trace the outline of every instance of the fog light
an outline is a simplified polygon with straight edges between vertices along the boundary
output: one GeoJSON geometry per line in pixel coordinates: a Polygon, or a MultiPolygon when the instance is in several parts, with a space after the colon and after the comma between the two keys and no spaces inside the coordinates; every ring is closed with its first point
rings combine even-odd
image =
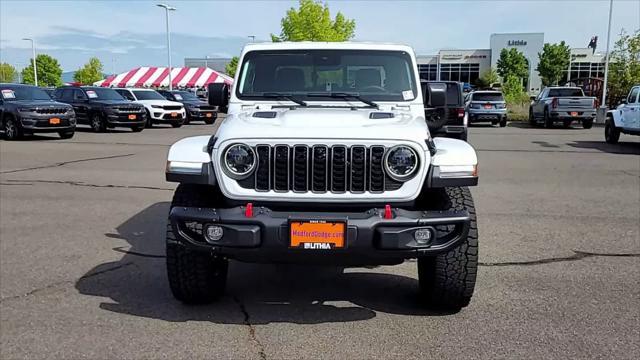
{"type": "Polygon", "coordinates": [[[205,231],[205,237],[208,242],[216,242],[220,240],[223,236],[223,228],[219,226],[211,225],[207,225],[205,231]]]}
{"type": "Polygon", "coordinates": [[[428,229],[419,229],[414,232],[414,238],[417,242],[419,244],[424,245],[430,243],[431,239],[431,231],[428,229]]]}

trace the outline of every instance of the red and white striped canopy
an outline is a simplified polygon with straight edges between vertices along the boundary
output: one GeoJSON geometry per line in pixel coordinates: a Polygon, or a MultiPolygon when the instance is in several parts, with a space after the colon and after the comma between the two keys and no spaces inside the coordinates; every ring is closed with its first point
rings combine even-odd
{"type": "MultiPolygon", "coordinates": [[[[94,83],[95,86],[110,87],[169,87],[169,72],[167,67],[140,67],[117,75],[112,75],[103,80],[94,83]]],[[[233,79],[227,75],[205,67],[172,67],[171,72],[173,88],[182,88],[203,87],[210,83],[226,83],[230,85],[233,83],[233,79]]]]}

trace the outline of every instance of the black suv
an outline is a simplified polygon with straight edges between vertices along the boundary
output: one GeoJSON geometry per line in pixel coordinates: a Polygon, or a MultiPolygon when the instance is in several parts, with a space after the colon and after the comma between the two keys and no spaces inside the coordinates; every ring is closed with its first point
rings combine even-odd
{"type": "Polygon", "coordinates": [[[100,87],[89,87],[65,86],[57,89],[54,93],[54,98],[58,101],[72,105],[75,111],[78,124],[88,124],[96,132],[104,132],[107,128],[122,127],[126,127],[131,128],[134,132],[138,132],[144,129],[146,121],[146,114],[143,105],[132,103],[125,99],[113,89],[100,87]]]}
{"type": "Polygon", "coordinates": [[[202,100],[193,93],[192,92],[177,90],[170,91],[166,90],[156,90],[168,100],[182,103],[185,108],[187,116],[185,123],[186,125],[191,121],[201,120],[208,124],[213,124],[218,115],[215,107],[202,100]]]}
{"type": "Polygon", "coordinates": [[[465,116],[465,108],[462,83],[453,81],[433,81],[421,80],[421,84],[425,107],[425,114],[430,132],[432,136],[443,136],[467,140],[467,120],[465,116]],[[446,94],[446,105],[441,107],[434,108],[429,105],[429,100],[430,88],[441,88],[445,90],[446,94]]]}
{"type": "Polygon", "coordinates": [[[73,137],[76,125],[76,118],[72,106],[52,100],[50,96],[40,88],[34,86],[14,84],[0,84],[0,122],[6,139],[11,140],[18,139],[27,134],[50,132],[57,132],[61,138],[66,139],[73,137]]]}

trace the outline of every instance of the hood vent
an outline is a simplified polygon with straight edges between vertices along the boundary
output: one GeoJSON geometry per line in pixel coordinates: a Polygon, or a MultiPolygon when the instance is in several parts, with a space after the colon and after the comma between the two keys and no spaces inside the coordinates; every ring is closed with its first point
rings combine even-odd
{"type": "Polygon", "coordinates": [[[394,114],[389,112],[371,112],[369,118],[372,119],[387,119],[394,118],[394,114]]]}
{"type": "Polygon", "coordinates": [[[253,113],[252,117],[257,118],[264,118],[271,119],[276,118],[277,113],[274,111],[259,111],[253,113]]]}

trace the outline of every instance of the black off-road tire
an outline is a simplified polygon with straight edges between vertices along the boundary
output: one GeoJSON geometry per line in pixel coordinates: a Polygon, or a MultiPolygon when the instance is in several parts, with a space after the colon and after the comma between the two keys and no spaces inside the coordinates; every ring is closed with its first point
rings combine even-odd
{"type": "Polygon", "coordinates": [[[544,118],[543,116],[544,122],[544,124],[546,128],[553,128],[553,125],[554,123],[549,114],[548,109],[545,108],[544,113],[544,118]]]}
{"type": "Polygon", "coordinates": [[[153,126],[153,122],[150,111],[146,109],[145,108],[146,114],[146,120],[145,127],[148,128],[152,128],[153,126]]]}
{"type": "Polygon", "coordinates": [[[582,125],[584,129],[591,129],[593,125],[594,120],[593,118],[589,118],[582,121],[582,125]]]}
{"type": "Polygon", "coordinates": [[[533,110],[530,106],[529,113],[529,118],[528,116],[529,124],[532,127],[537,127],[537,123],[534,116],[533,110]]]}
{"type": "MultiPolygon", "coordinates": [[[[203,304],[212,302],[223,295],[226,283],[228,268],[228,259],[205,252],[199,252],[188,249],[174,233],[170,222],[167,226],[166,239],[166,261],[169,284],[174,297],[185,304],[203,304]]],[[[213,206],[213,201],[207,197],[207,187],[200,185],[179,185],[174,195],[171,207],[177,206],[194,207],[206,207],[213,206]]]]}
{"type": "Polygon", "coordinates": [[[18,125],[14,117],[9,114],[5,119],[3,123],[4,138],[11,141],[20,139],[24,136],[22,129],[18,125]]]}
{"type": "Polygon", "coordinates": [[[69,131],[67,132],[60,132],[58,133],[60,138],[63,139],[69,139],[73,137],[75,133],[74,131],[69,131]]]}
{"type": "Polygon", "coordinates": [[[101,115],[96,113],[91,116],[90,125],[93,131],[97,133],[101,133],[106,131],[106,122],[101,115]]]}
{"type": "Polygon", "coordinates": [[[500,127],[506,127],[507,123],[507,118],[503,118],[500,122],[500,124],[499,122],[500,127]]]}
{"type": "Polygon", "coordinates": [[[616,127],[614,122],[612,118],[608,116],[605,123],[605,141],[610,144],[614,144],[618,143],[620,135],[620,130],[616,127]]]}
{"type": "Polygon", "coordinates": [[[429,307],[451,310],[458,310],[468,305],[472,297],[475,287],[478,265],[478,230],[476,220],[476,213],[472,197],[468,188],[454,187],[435,190],[430,198],[436,205],[434,209],[462,211],[467,210],[471,219],[470,229],[467,238],[457,247],[445,253],[432,257],[423,257],[418,259],[418,273],[421,298],[429,307]]]}

